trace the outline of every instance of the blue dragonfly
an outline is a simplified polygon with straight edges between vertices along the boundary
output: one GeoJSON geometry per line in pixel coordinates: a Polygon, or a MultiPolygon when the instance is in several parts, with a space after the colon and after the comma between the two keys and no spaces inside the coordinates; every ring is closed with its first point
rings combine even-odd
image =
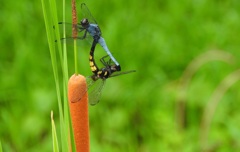
{"type": "MultiPolygon", "coordinates": [[[[121,68],[119,63],[118,62],[111,53],[106,43],[106,42],[102,36],[101,30],[96,21],[89,10],[85,3],[82,3],[81,6],[81,10],[83,17],[83,19],[76,25],[74,25],[76,29],[77,29],[79,33],[82,33],[83,31],[83,35],[76,38],[79,39],[85,39],[88,35],[89,34],[93,39],[93,40],[101,45],[111,59],[115,64],[118,71],[121,71],[121,68]]],[[[59,22],[59,24],[64,24],[63,22],[59,22]]]]}

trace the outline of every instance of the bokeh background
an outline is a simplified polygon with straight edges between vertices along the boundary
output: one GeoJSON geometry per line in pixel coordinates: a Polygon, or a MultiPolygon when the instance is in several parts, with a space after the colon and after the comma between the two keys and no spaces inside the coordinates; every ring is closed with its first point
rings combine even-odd
{"type": "MultiPolygon", "coordinates": [[[[240,2],[236,0],[201,0],[189,1],[185,0],[177,1],[148,0],[112,1],[102,0],[104,1],[85,1],[96,19],[111,51],[122,66],[122,71],[134,69],[138,72],[109,79],[104,88],[101,101],[98,105],[89,107],[90,118],[91,152],[117,152],[128,151],[132,152],[171,151],[240,151],[240,109],[239,104],[240,96],[239,91],[240,83],[238,82],[239,72],[232,77],[228,76],[240,69],[238,58],[240,58],[240,2]],[[202,55],[213,50],[212,61],[207,62],[195,70],[186,67],[196,66],[196,58],[200,62],[205,60],[209,55],[202,55]],[[214,100],[214,93],[220,96],[216,101],[216,105],[208,109],[207,105],[214,100]],[[202,127],[208,116],[204,117],[204,111],[209,114],[210,124],[206,127],[202,127]],[[206,136],[202,136],[209,126],[209,131],[206,136]],[[193,73],[193,75],[184,77],[184,73],[193,73]],[[218,55],[226,59],[218,61],[218,55]],[[215,93],[221,83],[220,91],[215,93]],[[225,83],[221,82],[229,78],[225,83]],[[209,113],[213,112],[213,118],[209,113]],[[181,77],[186,79],[180,81],[181,77]]],[[[41,1],[21,0],[16,1],[10,0],[0,0],[0,138],[4,151],[52,151],[52,146],[50,114],[53,109],[57,128],[59,131],[59,119],[54,79],[42,11],[41,1]]],[[[88,60],[88,50],[79,49],[79,72],[86,76],[91,75],[88,60]]],[[[67,15],[71,16],[71,8],[70,1],[68,1],[67,15]]],[[[73,73],[74,69],[73,64],[69,63],[69,75],[73,73]]],[[[69,62],[73,61],[73,53],[69,52],[69,62]]],[[[81,1],[77,1],[79,14],[81,1]]],[[[61,1],[59,1],[59,13],[61,13],[61,1]]],[[[98,50],[104,54],[99,45],[98,50]]],[[[70,16],[67,20],[71,21],[70,16]]]]}

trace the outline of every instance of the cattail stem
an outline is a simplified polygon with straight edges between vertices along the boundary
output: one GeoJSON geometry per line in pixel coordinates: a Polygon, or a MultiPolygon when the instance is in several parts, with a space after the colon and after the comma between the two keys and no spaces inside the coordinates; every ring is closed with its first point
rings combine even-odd
{"type": "Polygon", "coordinates": [[[88,107],[88,96],[86,92],[87,88],[86,80],[84,76],[80,75],[75,75],[74,73],[69,80],[68,87],[68,95],[70,108],[70,112],[71,116],[73,129],[75,142],[77,152],[89,152],[89,126],[88,107]],[[81,97],[80,97],[83,93],[84,95],[85,96],[81,97]]]}
{"type": "Polygon", "coordinates": [[[77,29],[76,24],[77,26],[77,16],[76,5],[76,1],[74,0],[72,0],[72,24],[73,22],[72,30],[72,34],[73,38],[76,38],[78,33],[76,32],[78,32],[77,29]]]}
{"type": "Polygon", "coordinates": [[[77,14],[76,5],[76,1],[74,0],[72,0],[72,24],[73,22],[72,31],[72,36],[74,39],[74,55],[75,59],[74,57],[75,63],[75,74],[78,74],[78,68],[77,63],[78,59],[77,58],[77,44],[76,39],[78,35],[78,30],[76,24],[77,26],[77,14]]]}

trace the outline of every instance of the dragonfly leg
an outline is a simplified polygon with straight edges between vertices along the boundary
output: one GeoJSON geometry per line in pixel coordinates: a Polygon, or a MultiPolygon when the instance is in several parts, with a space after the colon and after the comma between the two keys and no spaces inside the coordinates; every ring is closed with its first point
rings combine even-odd
{"type": "Polygon", "coordinates": [[[110,56],[109,55],[105,55],[107,56],[104,56],[100,59],[101,63],[105,66],[109,66],[110,65],[112,61],[111,58],[107,61],[105,61],[105,58],[110,56]]]}
{"type": "Polygon", "coordinates": [[[109,56],[107,55],[105,56],[100,59],[101,63],[105,66],[107,66],[108,63],[105,61],[105,58],[109,56]]]}
{"type": "Polygon", "coordinates": [[[113,69],[111,70],[120,71],[121,71],[121,66],[119,65],[113,64],[113,62],[111,58],[107,61],[105,61],[105,58],[110,56],[109,55],[105,55],[107,56],[104,56],[100,59],[101,63],[105,66],[109,66],[113,69]]]}
{"type": "MultiPolygon", "coordinates": [[[[85,30],[84,35],[80,37],[76,37],[76,38],[81,40],[85,39],[87,34],[87,30],[85,30]]],[[[81,31],[83,30],[85,29],[81,29],[81,31]]]]}

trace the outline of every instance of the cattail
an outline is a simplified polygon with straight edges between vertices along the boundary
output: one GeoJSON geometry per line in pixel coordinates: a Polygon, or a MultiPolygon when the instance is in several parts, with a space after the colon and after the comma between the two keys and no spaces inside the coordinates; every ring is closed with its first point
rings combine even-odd
{"type": "Polygon", "coordinates": [[[89,152],[89,127],[88,108],[88,103],[87,86],[85,76],[73,74],[69,80],[68,85],[68,96],[70,108],[70,112],[71,116],[73,129],[75,142],[77,152],[89,152]]]}

